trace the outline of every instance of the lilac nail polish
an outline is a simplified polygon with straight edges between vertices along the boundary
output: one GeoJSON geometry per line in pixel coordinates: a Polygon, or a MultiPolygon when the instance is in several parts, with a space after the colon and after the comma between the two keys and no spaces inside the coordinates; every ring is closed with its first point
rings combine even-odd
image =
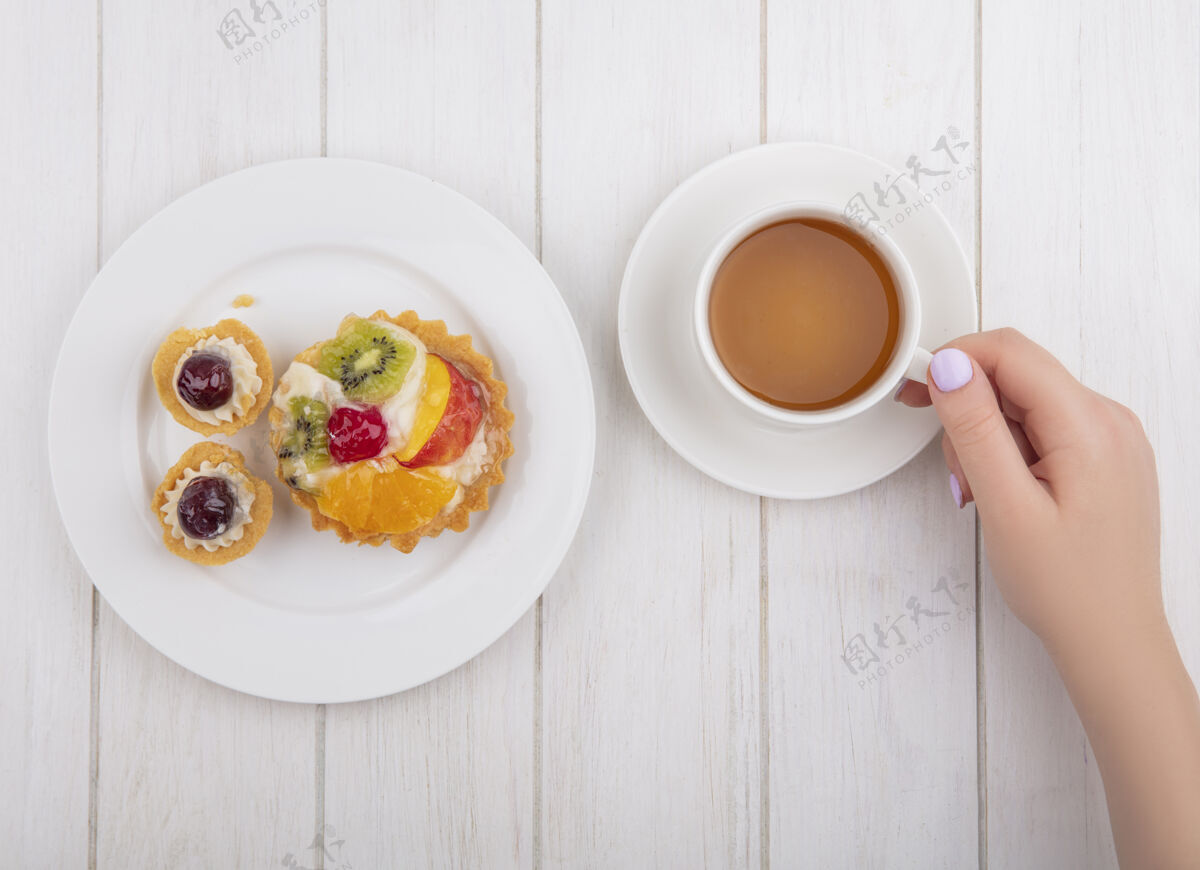
{"type": "Polygon", "coordinates": [[[964,353],[956,348],[951,347],[942,349],[933,355],[930,365],[930,372],[935,383],[939,390],[943,392],[949,392],[960,388],[965,385],[972,379],[973,369],[970,358],[964,353]]]}
{"type": "Polygon", "coordinates": [[[964,503],[962,490],[958,479],[952,471],[949,476],[949,487],[953,498],[958,508],[962,508],[964,503]]]}
{"type": "Polygon", "coordinates": [[[902,378],[892,396],[892,401],[898,402],[901,394],[904,388],[909,382],[907,378],[902,378]]]}

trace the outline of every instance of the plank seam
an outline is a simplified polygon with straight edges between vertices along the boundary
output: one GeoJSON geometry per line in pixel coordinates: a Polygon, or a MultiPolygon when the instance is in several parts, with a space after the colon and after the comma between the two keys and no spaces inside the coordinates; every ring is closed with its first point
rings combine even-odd
{"type": "MultiPolygon", "coordinates": [[[[987,797],[987,733],[984,646],[983,592],[982,529],[977,511],[974,518],[975,572],[975,626],[977,699],[976,704],[977,729],[977,862],[980,870],[988,870],[987,797]]],[[[975,175],[976,197],[975,279],[978,322],[982,328],[983,274],[982,270],[983,248],[983,186],[982,182],[983,160],[983,81],[983,34],[983,0],[975,0],[975,142],[977,171],[975,175]]]]}
{"type": "Polygon", "coordinates": [[[534,151],[535,173],[535,201],[534,205],[535,231],[535,250],[537,259],[541,262],[542,258],[543,179],[542,166],[542,83],[543,69],[542,46],[542,0],[535,0],[535,47],[534,120],[535,128],[534,151]]]}
{"type": "Polygon", "coordinates": [[[320,156],[324,157],[328,156],[327,119],[328,95],[328,4],[324,3],[320,5],[320,83],[319,90],[320,112],[320,156]]]}
{"type": "MultiPolygon", "coordinates": [[[[759,678],[760,808],[760,867],[764,870],[770,869],[770,729],[769,725],[770,715],[768,667],[769,657],[768,628],[768,558],[767,498],[759,496],[759,678]]],[[[768,0],[760,0],[759,9],[759,144],[765,144],[767,140],[767,85],[768,17],[768,0]]]]}
{"type": "Polygon", "coordinates": [[[91,594],[91,665],[89,703],[90,707],[89,730],[88,826],[88,869],[95,870],[97,865],[98,814],[99,743],[99,685],[98,630],[100,603],[98,591],[92,585],[91,594]]]}
{"type": "Polygon", "coordinates": [[[534,645],[533,744],[532,750],[533,764],[531,846],[531,865],[534,870],[542,870],[542,808],[543,804],[542,781],[542,734],[543,700],[542,664],[543,652],[543,629],[542,625],[543,611],[542,599],[540,595],[535,605],[534,645]]]}
{"type": "MultiPolygon", "coordinates": [[[[87,870],[94,870],[97,866],[98,840],[99,721],[99,684],[100,678],[98,633],[100,598],[95,585],[90,586],[91,597],[89,715],[87,838],[87,870]]],[[[95,251],[97,272],[102,267],[103,255],[103,0],[97,0],[96,11],[96,224],[95,251]]]]}
{"type": "MultiPolygon", "coordinates": [[[[533,766],[531,837],[531,870],[542,870],[543,756],[542,740],[544,711],[543,706],[543,596],[539,595],[534,607],[533,742],[532,752],[533,766]]],[[[535,23],[534,56],[535,73],[534,88],[534,119],[535,131],[534,146],[535,196],[534,209],[535,231],[535,255],[541,264],[543,253],[542,92],[543,80],[543,28],[541,0],[534,0],[535,23]]]]}
{"type": "MultiPolygon", "coordinates": [[[[315,706],[315,786],[316,790],[315,801],[315,834],[323,840],[325,828],[325,780],[327,707],[324,703],[315,706]]],[[[318,849],[314,851],[316,861],[314,870],[324,870],[324,849],[318,849]]]]}
{"type": "Polygon", "coordinates": [[[770,870],[770,738],[769,721],[770,715],[769,691],[768,596],[769,582],[768,551],[767,502],[765,498],[759,497],[759,510],[760,545],[759,550],[759,687],[760,795],[760,865],[763,870],[770,870]]]}
{"type": "Polygon", "coordinates": [[[767,6],[768,0],[760,0],[759,19],[759,49],[760,59],[759,82],[759,139],[761,145],[767,142],[767,46],[768,37],[767,26],[767,6]]]}
{"type": "MultiPolygon", "coordinates": [[[[315,744],[314,748],[315,798],[314,803],[316,834],[323,838],[325,829],[326,757],[327,707],[324,703],[315,706],[315,744]]],[[[320,156],[328,157],[328,4],[320,4],[319,110],[320,122],[320,156]]],[[[324,870],[325,858],[324,849],[315,850],[316,859],[315,870],[324,870]]]]}

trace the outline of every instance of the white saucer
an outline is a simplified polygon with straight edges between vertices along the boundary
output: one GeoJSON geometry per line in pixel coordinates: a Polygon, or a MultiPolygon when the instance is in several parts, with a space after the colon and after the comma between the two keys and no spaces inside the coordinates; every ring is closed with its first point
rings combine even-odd
{"type": "MultiPolygon", "coordinates": [[[[814,200],[842,207],[860,191],[874,203],[874,182],[897,174],[885,164],[857,152],[818,143],[782,143],[742,150],[699,171],[676,188],[655,211],[635,244],[624,275],[618,311],[619,340],[626,372],[639,405],[660,434],[683,458],[708,475],[735,488],[768,497],[792,499],[822,498],[853,491],[883,478],[913,458],[941,428],[933,410],[902,407],[886,398],[856,418],[828,426],[799,429],[760,418],[723,390],[705,367],[692,327],[693,294],[703,260],[722,231],[747,214],[784,200],[814,200]]],[[[950,224],[934,206],[923,201],[920,209],[895,222],[888,232],[911,264],[922,298],[921,347],[932,349],[957,336],[977,330],[975,291],[970,266],[950,224]]],[[[921,193],[904,177],[900,188],[910,204],[922,198],[921,193]]],[[[884,221],[901,209],[876,209],[884,221]]]]}

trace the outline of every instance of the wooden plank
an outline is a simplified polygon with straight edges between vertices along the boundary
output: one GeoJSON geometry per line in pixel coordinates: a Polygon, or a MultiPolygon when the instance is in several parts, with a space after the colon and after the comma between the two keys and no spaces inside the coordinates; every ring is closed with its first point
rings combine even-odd
{"type": "MultiPolygon", "coordinates": [[[[533,865],[535,618],[531,610],[494,646],[452,674],[412,691],[375,702],[330,707],[326,716],[325,818],[346,840],[346,856],[355,866],[523,868],[533,865]]],[[[329,6],[328,154],[373,159],[415,170],[466,194],[505,222],[532,250],[536,244],[535,6],[425,1],[409,4],[345,4],[329,6]]]]}
{"type": "Polygon", "coordinates": [[[595,476],[586,515],[568,560],[544,598],[543,867],[747,867],[760,865],[759,500],[713,482],[686,464],[658,437],[638,408],[625,380],[616,341],[616,301],[625,261],[646,219],[665,195],[695,169],[758,141],[759,15],[758,5],[721,0],[591,4],[543,0],[543,259],[565,296],[579,326],[594,374],[599,426],[595,476]]]}
{"type": "MultiPolygon", "coordinates": [[[[983,163],[983,327],[1015,326],[1053,351],[1077,375],[1080,361],[1080,248],[1079,29],[1080,3],[1049,6],[1025,2],[986,5],[982,53],[983,163]]],[[[1088,821],[1086,807],[1086,740],[1061,682],[1037,639],[1007,609],[989,573],[982,606],[986,760],[986,845],[990,866],[1092,867],[1081,846],[1088,821]]]]}
{"type": "MultiPolygon", "coordinates": [[[[976,692],[974,620],[971,595],[976,572],[972,512],[956,512],[947,489],[947,475],[936,442],[900,472],[855,494],[816,502],[770,502],[765,528],[769,593],[770,857],[773,866],[967,867],[977,862],[976,692]],[[853,655],[849,666],[841,657],[858,635],[876,649],[874,625],[886,632],[896,618],[914,652],[901,657],[882,652],[883,674],[870,681],[853,655]],[[959,604],[935,590],[942,577],[959,604]],[[913,625],[910,598],[921,608],[913,625]],[[921,611],[947,614],[932,619],[921,611]]],[[[867,12],[856,6],[772,0],[767,7],[766,127],[769,140],[809,139],[845,145],[902,168],[911,154],[927,154],[941,134],[954,125],[966,141],[974,138],[974,15],[970,4],[931,0],[899,7],[876,5],[867,12]]],[[[967,181],[937,200],[973,261],[976,215],[975,186],[967,181]]]]}
{"type": "MultiPolygon", "coordinates": [[[[984,11],[984,323],[1016,325],[1053,350],[1086,384],[1129,405],[1141,415],[1158,454],[1162,496],[1164,588],[1169,613],[1192,674],[1200,672],[1200,646],[1194,638],[1200,595],[1193,580],[1194,547],[1189,537],[1200,518],[1200,501],[1186,481],[1197,479],[1200,463],[1190,446],[1200,409],[1195,391],[1180,390],[1176,378],[1200,364],[1193,333],[1200,316],[1195,293],[1198,268],[1197,103],[1196,9],[1179,2],[1153,16],[1138,16],[1118,4],[1048,6],[1021,2],[987,5],[984,11]]],[[[1101,781],[1081,727],[1057,676],[1036,639],[1010,615],[993,588],[985,602],[988,854],[993,866],[1116,867],[1101,781]]],[[[1119,638],[1096,637],[1097,644],[1119,642],[1119,638]]]]}
{"type": "Polygon", "coordinates": [[[96,24],[94,15],[64,16],[39,3],[18,1],[5,11],[21,26],[10,30],[0,62],[4,88],[0,90],[0,151],[8,168],[0,185],[0,285],[0,338],[15,369],[10,387],[9,412],[0,419],[0,441],[12,452],[5,473],[8,496],[0,507],[0,544],[6,563],[0,574],[0,720],[0,781],[0,841],[7,845],[6,861],[16,866],[58,867],[85,866],[88,854],[89,729],[92,587],[69,546],[50,487],[46,442],[41,429],[47,413],[48,383],[65,327],[96,266],[96,24]]]}
{"type": "Polygon", "coordinates": [[[1200,318],[1200,174],[1200,55],[1196,36],[1200,29],[1200,10],[1194,2],[1175,0],[1154,15],[1140,15],[1122,4],[1109,0],[1101,17],[1089,6],[1082,17],[1081,74],[1083,78],[1081,199],[1082,237],[1080,317],[1083,329],[1081,372],[1086,383],[1138,411],[1156,450],[1162,491],[1164,602],[1192,678],[1200,680],[1200,585],[1196,581],[1196,531],[1200,526],[1200,456],[1194,446],[1200,421],[1200,393],[1189,384],[1200,367],[1200,346],[1195,337],[1200,318]]]}
{"type": "MultiPolygon", "coordinates": [[[[316,721],[313,707],[264,701],[220,688],[188,673],[149,648],[106,606],[101,606],[99,629],[99,755],[97,866],[279,866],[289,852],[309,867],[316,823],[316,721]]],[[[133,229],[177,196],[210,179],[255,163],[320,152],[320,19],[314,7],[301,19],[298,4],[276,3],[278,10],[296,21],[284,32],[266,5],[265,24],[256,23],[247,5],[234,4],[257,36],[229,49],[217,33],[226,7],[169,7],[149,2],[116,2],[103,5],[102,204],[102,254],[107,257],[133,229]]]]}

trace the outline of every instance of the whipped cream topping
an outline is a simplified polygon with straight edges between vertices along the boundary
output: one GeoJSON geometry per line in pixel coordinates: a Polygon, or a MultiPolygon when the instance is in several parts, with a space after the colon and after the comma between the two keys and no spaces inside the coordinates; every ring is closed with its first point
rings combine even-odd
{"type": "Polygon", "coordinates": [[[247,478],[229,462],[213,463],[209,460],[204,460],[198,469],[189,468],[184,471],[174,486],[166,495],[166,500],[160,509],[173,537],[182,540],[189,551],[201,546],[210,553],[228,546],[244,537],[244,528],[250,518],[250,510],[255,498],[253,490],[247,478]],[[228,528],[220,535],[210,539],[191,538],[182,527],[178,518],[178,502],[187,486],[195,477],[220,477],[230,483],[235,493],[236,507],[228,528]]]}
{"type": "Polygon", "coordinates": [[[346,398],[339,382],[320,373],[313,367],[302,362],[293,362],[281,378],[273,397],[274,404],[285,407],[293,397],[300,396],[319,400],[325,404],[331,412],[334,408],[353,403],[346,398]]]}
{"type": "Polygon", "coordinates": [[[380,410],[388,428],[388,443],[385,449],[387,453],[399,452],[405,447],[411,434],[423,391],[427,364],[427,349],[417,336],[405,329],[384,321],[372,321],[392,330],[399,338],[412,344],[417,352],[400,390],[381,405],[380,410]]]}
{"type": "Polygon", "coordinates": [[[199,341],[187,349],[180,357],[174,370],[172,383],[178,383],[183,364],[194,354],[203,351],[223,356],[229,364],[233,383],[233,389],[230,397],[224,405],[211,410],[202,410],[193,407],[181,399],[180,403],[189,415],[198,421],[216,425],[231,421],[245,413],[254,403],[254,398],[262,386],[262,380],[257,373],[257,364],[248,350],[232,337],[219,338],[213,334],[199,341]]]}
{"type": "Polygon", "coordinates": [[[462,455],[455,461],[445,465],[428,467],[429,470],[445,478],[455,480],[458,484],[455,493],[450,500],[442,509],[441,514],[448,514],[462,502],[465,492],[465,487],[477,480],[490,464],[488,457],[489,447],[486,437],[486,417],[481,422],[472,441],[462,455]]]}
{"type": "Polygon", "coordinates": [[[481,421],[473,438],[462,456],[450,463],[439,466],[430,466],[426,469],[446,478],[455,480],[461,485],[469,485],[481,475],[487,464],[488,447],[485,429],[486,418],[481,421]]]}

